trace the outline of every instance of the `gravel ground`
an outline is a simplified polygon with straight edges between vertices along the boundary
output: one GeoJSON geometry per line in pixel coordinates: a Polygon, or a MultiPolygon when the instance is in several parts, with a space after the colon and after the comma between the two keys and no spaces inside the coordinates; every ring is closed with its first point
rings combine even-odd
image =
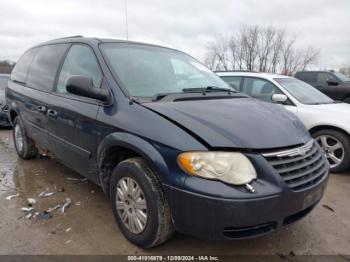
{"type": "Polygon", "coordinates": [[[349,206],[350,192],[350,174],[332,174],[324,196],[322,200],[311,214],[297,223],[270,235],[256,239],[240,241],[212,241],[197,239],[179,234],[175,234],[173,238],[165,244],[147,251],[136,247],[124,239],[114,220],[109,203],[104,196],[101,189],[90,183],[78,183],[66,179],[70,177],[83,178],[59,164],[52,159],[44,158],[26,161],[18,159],[14,151],[11,130],[1,129],[0,137],[0,255],[13,254],[42,254],[51,255],[64,254],[68,255],[87,254],[101,255],[124,254],[130,255],[139,254],[153,255],[178,254],[200,254],[204,253],[212,255],[255,255],[268,254],[284,257],[280,254],[312,255],[322,255],[337,254],[350,255],[350,210],[349,206]],[[37,202],[33,207],[40,212],[65,201],[69,197],[73,202],[63,215],[57,210],[52,212],[52,218],[45,220],[36,220],[24,218],[20,207],[27,206],[27,198],[35,198],[37,202]],[[44,199],[37,196],[44,191],[56,193],[44,199]],[[5,198],[18,192],[19,196],[9,200],[5,198]]]}

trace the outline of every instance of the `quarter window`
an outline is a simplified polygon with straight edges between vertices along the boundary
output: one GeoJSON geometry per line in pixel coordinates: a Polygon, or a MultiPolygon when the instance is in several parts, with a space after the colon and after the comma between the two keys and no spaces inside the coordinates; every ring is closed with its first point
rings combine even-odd
{"type": "Polygon", "coordinates": [[[272,96],[275,94],[279,94],[281,93],[274,84],[266,80],[261,79],[257,78],[245,78],[244,80],[242,92],[247,94],[255,98],[268,102],[272,102],[272,96]]]}
{"type": "Polygon", "coordinates": [[[88,46],[82,45],[73,45],[69,51],[66,58],[61,70],[57,86],[57,93],[67,93],[66,88],[66,84],[69,77],[75,75],[80,75],[88,77],[92,79],[94,87],[99,88],[101,84],[102,80],[102,75],[101,70],[94,54],[92,50],[88,46]]]}
{"type": "Polygon", "coordinates": [[[36,48],[28,51],[21,56],[13,70],[11,76],[11,80],[17,81],[22,83],[26,83],[28,71],[32,61],[37,51],[37,48],[36,48]]]}

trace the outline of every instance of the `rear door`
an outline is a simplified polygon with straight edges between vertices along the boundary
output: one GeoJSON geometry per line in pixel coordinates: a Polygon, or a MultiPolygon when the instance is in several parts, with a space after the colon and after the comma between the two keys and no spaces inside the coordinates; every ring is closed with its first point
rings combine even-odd
{"type": "Polygon", "coordinates": [[[48,149],[47,132],[47,118],[46,114],[47,108],[50,98],[58,68],[65,51],[68,46],[63,44],[58,45],[51,45],[35,48],[28,51],[20,58],[11,75],[11,81],[9,81],[9,88],[11,91],[10,98],[25,125],[26,131],[29,137],[33,139],[37,145],[45,149],[48,149]]]}
{"type": "Polygon", "coordinates": [[[96,153],[97,130],[96,117],[101,102],[92,99],[86,98],[67,93],[66,88],[66,83],[69,77],[73,75],[81,75],[91,77],[95,88],[100,88],[102,81],[102,71],[93,50],[88,46],[84,44],[75,44],[70,47],[58,76],[55,94],[55,98],[48,109],[49,139],[51,150],[62,162],[76,171],[92,180],[96,180],[95,151],[96,153]]]}
{"type": "Polygon", "coordinates": [[[44,149],[49,149],[47,137],[48,122],[47,113],[50,104],[53,99],[52,93],[56,77],[60,63],[68,47],[68,44],[57,44],[53,45],[50,45],[39,47],[37,52],[31,63],[28,73],[27,82],[26,80],[28,102],[25,110],[27,113],[26,118],[28,125],[32,130],[32,139],[40,146],[44,149]]]}

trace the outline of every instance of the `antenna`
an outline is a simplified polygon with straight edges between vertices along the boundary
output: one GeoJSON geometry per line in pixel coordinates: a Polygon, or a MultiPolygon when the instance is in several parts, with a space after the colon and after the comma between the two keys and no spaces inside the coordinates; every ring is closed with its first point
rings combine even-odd
{"type": "Polygon", "coordinates": [[[127,0],[125,0],[125,16],[126,30],[126,39],[127,41],[129,37],[128,36],[128,13],[127,0]]]}

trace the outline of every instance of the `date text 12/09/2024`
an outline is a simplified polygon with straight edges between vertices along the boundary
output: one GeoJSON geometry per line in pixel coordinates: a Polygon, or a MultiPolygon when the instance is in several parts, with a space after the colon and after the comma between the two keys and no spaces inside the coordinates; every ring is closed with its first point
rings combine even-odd
{"type": "Polygon", "coordinates": [[[200,255],[198,256],[172,256],[170,255],[164,256],[159,255],[161,256],[156,255],[158,256],[128,256],[127,259],[129,261],[218,261],[220,260],[219,257],[215,256],[200,255]]]}

